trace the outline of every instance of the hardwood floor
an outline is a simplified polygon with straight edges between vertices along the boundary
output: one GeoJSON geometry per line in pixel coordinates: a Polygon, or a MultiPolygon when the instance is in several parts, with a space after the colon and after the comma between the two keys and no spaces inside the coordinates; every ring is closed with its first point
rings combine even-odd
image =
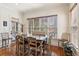
{"type": "Polygon", "coordinates": [[[0,48],[0,56],[16,56],[16,46],[17,45],[13,44],[8,48],[0,48]]]}
{"type": "MultiPolygon", "coordinates": [[[[7,49],[3,48],[5,49],[0,48],[0,56],[16,56],[16,45],[14,44],[12,44],[10,48],[5,48],[7,49]]],[[[51,52],[56,54],[56,56],[64,56],[64,52],[62,48],[55,46],[51,46],[50,50],[51,52]]],[[[54,56],[53,53],[52,56],[54,56]]]]}
{"type": "Polygon", "coordinates": [[[50,48],[51,52],[53,52],[57,54],[57,56],[64,56],[64,53],[63,48],[56,46],[51,46],[51,50],[50,48]]]}

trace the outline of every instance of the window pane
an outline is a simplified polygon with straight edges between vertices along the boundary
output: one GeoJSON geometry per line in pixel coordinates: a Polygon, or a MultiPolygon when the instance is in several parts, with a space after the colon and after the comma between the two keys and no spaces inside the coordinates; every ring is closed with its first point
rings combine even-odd
{"type": "Polygon", "coordinates": [[[46,32],[47,32],[47,18],[43,17],[45,18],[41,18],[41,28],[40,26],[41,30],[41,31],[46,32]]]}
{"type": "Polygon", "coordinates": [[[29,20],[29,33],[32,33],[33,29],[33,20],[29,20]]]}
{"type": "Polygon", "coordinates": [[[40,19],[36,18],[34,20],[34,31],[39,31],[39,20],[40,19]]]}

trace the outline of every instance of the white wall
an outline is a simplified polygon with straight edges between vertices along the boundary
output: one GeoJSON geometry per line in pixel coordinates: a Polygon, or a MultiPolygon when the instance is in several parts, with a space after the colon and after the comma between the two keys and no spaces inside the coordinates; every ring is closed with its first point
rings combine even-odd
{"type": "Polygon", "coordinates": [[[24,28],[24,32],[28,32],[28,23],[27,18],[36,17],[43,16],[54,15],[58,15],[58,26],[57,24],[58,28],[58,38],[61,38],[62,33],[67,31],[68,27],[67,29],[68,17],[68,6],[58,6],[60,7],[56,7],[52,8],[54,7],[50,7],[44,8],[45,7],[38,9],[26,12],[25,16],[23,17],[25,18],[23,22],[24,22],[25,27],[24,28]]]}
{"type": "MultiPolygon", "coordinates": [[[[0,33],[5,32],[9,32],[11,28],[11,20],[13,20],[12,17],[18,18],[19,19],[19,23],[23,22],[22,21],[21,17],[20,16],[19,12],[14,9],[9,8],[5,8],[7,7],[5,6],[0,5],[0,33]],[[3,27],[3,21],[7,21],[7,27],[3,27]]],[[[15,20],[14,19],[14,21],[15,21],[15,20]]]]}
{"type": "MultiPolygon", "coordinates": [[[[70,28],[71,40],[70,41],[77,49],[79,52],[79,3],[70,13],[69,11],[71,18],[70,16],[69,23],[70,27],[68,28],[70,28]],[[78,27],[76,31],[75,32],[72,28],[73,26],[77,26],[78,27]],[[74,24],[74,20],[76,20],[75,22],[74,24]]],[[[74,4],[70,4],[70,9],[71,9],[74,4]]]]}

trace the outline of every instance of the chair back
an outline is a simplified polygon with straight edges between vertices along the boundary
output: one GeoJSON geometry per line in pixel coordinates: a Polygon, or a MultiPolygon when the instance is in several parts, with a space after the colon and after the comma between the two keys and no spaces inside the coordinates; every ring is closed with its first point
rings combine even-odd
{"type": "Polygon", "coordinates": [[[2,40],[3,39],[9,39],[9,33],[1,33],[2,40]]]}
{"type": "Polygon", "coordinates": [[[63,33],[62,35],[62,39],[65,40],[69,41],[70,39],[70,33],[63,33]]]}
{"type": "Polygon", "coordinates": [[[29,46],[32,47],[36,47],[37,44],[36,41],[37,43],[36,39],[37,38],[28,37],[29,42],[29,46]]]}

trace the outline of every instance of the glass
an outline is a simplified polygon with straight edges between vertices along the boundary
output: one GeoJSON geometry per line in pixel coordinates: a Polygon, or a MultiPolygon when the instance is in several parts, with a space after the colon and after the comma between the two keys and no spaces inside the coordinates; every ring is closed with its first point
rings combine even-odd
{"type": "Polygon", "coordinates": [[[33,30],[33,20],[31,20],[33,19],[29,20],[29,33],[31,34],[33,30]]]}
{"type": "Polygon", "coordinates": [[[41,21],[41,28],[40,26],[41,31],[46,32],[47,32],[47,18],[45,17],[40,19],[41,21]]]}
{"type": "Polygon", "coordinates": [[[40,19],[36,18],[34,20],[34,32],[40,31],[39,30],[39,20],[40,19]]]}

